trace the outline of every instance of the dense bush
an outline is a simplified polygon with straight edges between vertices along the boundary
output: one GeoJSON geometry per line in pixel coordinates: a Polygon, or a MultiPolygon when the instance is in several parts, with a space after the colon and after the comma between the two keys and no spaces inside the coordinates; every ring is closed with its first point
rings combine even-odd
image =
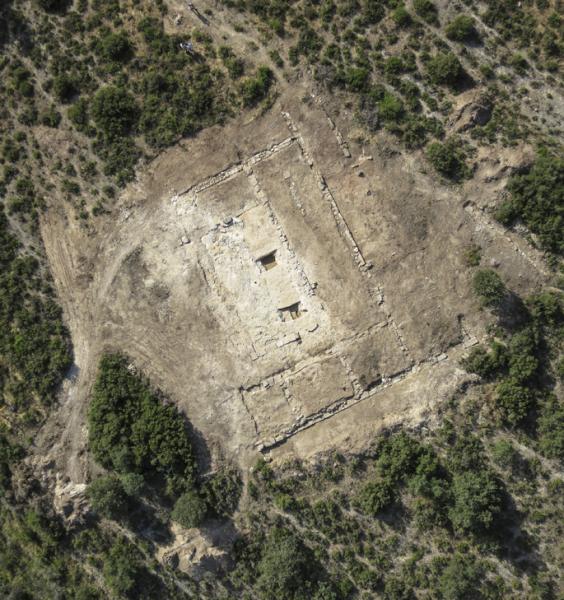
{"type": "Polygon", "coordinates": [[[413,0],[413,6],[416,13],[418,15],[424,20],[429,23],[438,23],[438,16],[437,9],[434,3],[430,0],[413,0]]]}
{"type": "Polygon", "coordinates": [[[427,64],[427,71],[430,81],[435,84],[446,85],[452,87],[458,86],[464,78],[465,73],[461,64],[456,55],[451,52],[442,52],[431,58],[427,64]]]}
{"type": "Polygon", "coordinates": [[[101,477],[93,481],[88,487],[87,493],[94,511],[104,517],[117,520],[123,517],[127,512],[130,505],[130,501],[119,478],[115,476],[111,475],[105,477],[101,477]]]}
{"type": "Polygon", "coordinates": [[[166,405],[151,389],[148,383],[129,370],[127,359],[120,355],[111,354],[104,356],[101,360],[88,415],[90,448],[95,458],[105,467],[122,473],[139,472],[157,483],[163,478],[170,493],[175,494],[191,489],[194,481],[195,467],[191,445],[183,418],[172,405],[166,405]]]}
{"type": "Polygon", "coordinates": [[[389,507],[394,501],[396,496],[394,483],[389,479],[383,479],[379,481],[367,483],[362,489],[356,498],[356,502],[360,509],[366,514],[375,517],[383,510],[389,507]]]}
{"type": "Polygon", "coordinates": [[[125,540],[117,540],[110,549],[104,561],[103,568],[104,579],[107,586],[119,597],[131,597],[135,590],[141,575],[142,569],[140,562],[141,557],[139,551],[131,544],[125,540]]]}
{"type": "Polygon", "coordinates": [[[545,456],[564,462],[564,404],[551,393],[542,405],[538,422],[538,427],[539,445],[542,452],[545,456]]]}
{"type": "Polygon", "coordinates": [[[198,527],[203,521],[207,512],[207,507],[205,501],[200,495],[193,491],[188,491],[181,495],[176,502],[171,515],[172,519],[184,527],[189,528],[198,527]]]}
{"type": "Polygon", "coordinates": [[[296,535],[286,529],[274,529],[265,542],[261,559],[258,565],[258,571],[259,575],[257,585],[262,600],[298,600],[312,597],[316,581],[316,562],[309,550],[296,535]]]}
{"type": "Polygon", "coordinates": [[[474,348],[466,358],[461,361],[462,365],[468,372],[476,374],[485,379],[491,379],[497,375],[500,371],[506,367],[507,363],[507,349],[505,345],[493,341],[489,352],[481,346],[474,348]]]}
{"type": "Polygon", "coordinates": [[[107,136],[111,138],[123,136],[129,133],[136,124],[139,116],[139,111],[136,103],[133,97],[125,90],[121,88],[113,86],[107,86],[100,89],[93,98],[92,107],[92,115],[95,123],[103,132],[107,136]]]}
{"type": "MultiPolygon", "coordinates": [[[[68,333],[63,324],[61,310],[52,300],[42,294],[41,272],[37,260],[21,251],[19,241],[10,233],[8,220],[0,209],[0,322],[0,353],[3,369],[8,373],[0,379],[0,388],[4,403],[10,398],[14,409],[28,407],[36,398],[46,405],[53,401],[56,390],[72,361],[68,333]]],[[[31,188],[28,180],[22,180],[18,194],[27,194],[31,188]]]]}
{"type": "Polygon", "coordinates": [[[483,470],[476,472],[468,471],[455,475],[453,479],[453,490],[454,504],[449,513],[450,519],[456,531],[477,533],[491,528],[502,509],[502,492],[499,484],[494,475],[487,470],[483,470]]]}
{"type": "Polygon", "coordinates": [[[469,170],[465,162],[466,156],[464,151],[459,142],[453,139],[449,139],[445,143],[435,142],[431,143],[427,148],[427,157],[435,169],[442,175],[454,181],[460,181],[468,176],[469,170]]]}
{"type": "Polygon", "coordinates": [[[531,231],[537,235],[541,246],[545,249],[556,254],[564,254],[564,158],[552,155],[546,151],[541,151],[538,155],[535,162],[528,172],[514,175],[508,184],[508,188],[511,193],[511,199],[500,207],[497,217],[501,222],[508,225],[520,218],[531,231]]]}
{"type": "Polygon", "coordinates": [[[478,38],[478,34],[475,28],[474,19],[468,15],[459,15],[452,20],[445,28],[446,37],[451,40],[461,42],[467,42],[478,38]]]}
{"type": "Polygon", "coordinates": [[[530,389],[511,379],[503,380],[497,387],[496,392],[496,402],[505,420],[512,426],[516,426],[522,423],[530,411],[533,405],[534,397],[530,389]]]}
{"type": "Polygon", "coordinates": [[[472,282],[473,291],[480,299],[484,306],[493,307],[498,307],[507,295],[507,291],[503,282],[497,273],[490,269],[485,269],[475,272],[472,282]]]}
{"type": "Polygon", "coordinates": [[[242,482],[238,472],[234,469],[225,469],[218,472],[206,482],[203,492],[205,496],[208,506],[217,514],[221,516],[229,516],[233,514],[237,508],[242,490],[242,482]]]}
{"type": "Polygon", "coordinates": [[[124,62],[130,59],[133,53],[133,48],[128,36],[125,32],[121,31],[122,32],[108,32],[97,42],[97,49],[102,58],[107,61],[124,62]]]}
{"type": "Polygon", "coordinates": [[[259,68],[256,76],[254,77],[248,78],[243,81],[240,87],[243,104],[247,107],[252,107],[266,97],[273,81],[273,73],[269,68],[264,66],[259,68]]]}

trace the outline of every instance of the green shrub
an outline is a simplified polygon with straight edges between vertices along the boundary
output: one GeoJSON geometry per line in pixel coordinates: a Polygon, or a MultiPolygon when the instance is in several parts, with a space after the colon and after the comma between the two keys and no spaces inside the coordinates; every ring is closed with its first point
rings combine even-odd
{"type": "Polygon", "coordinates": [[[465,75],[463,68],[456,55],[451,52],[442,52],[430,59],[426,66],[428,75],[431,82],[435,84],[444,85],[451,87],[455,87],[460,84],[465,75]]]}
{"type": "Polygon", "coordinates": [[[497,273],[490,269],[485,269],[475,272],[472,282],[473,292],[479,297],[482,304],[489,307],[498,307],[507,295],[507,291],[503,282],[497,273]]]}
{"type": "Polygon", "coordinates": [[[66,73],[56,76],[53,82],[53,90],[56,97],[61,103],[67,103],[71,101],[74,96],[78,94],[79,90],[78,84],[74,78],[66,73]]]}
{"type": "Polygon", "coordinates": [[[165,405],[151,389],[146,381],[137,376],[128,369],[127,359],[120,355],[110,354],[104,356],[101,360],[88,415],[90,448],[95,459],[107,468],[113,469],[121,473],[138,472],[153,478],[163,477],[171,494],[190,489],[193,484],[195,466],[190,442],[183,418],[172,405],[165,405]]]}
{"type": "Polygon", "coordinates": [[[454,181],[460,181],[469,176],[469,170],[466,164],[466,156],[464,151],[459,142],[453,139],[449,139],[445,143],[435,142],[431,143],[427,148],[427,157],[438,173],[454,181]]]}
{"type": "Polygon", "coordinates": [[[294,600],[311,597],[317,577],[317,567],[316,562],[311,552],[301,541],[297,536],[288,530],[275,528],[270,533],[265,542],[261,559],[258,565],[258,572],[257,587],[261,600],[294,600]]]}
{"type": "Polygon", "coordinates": [[[88,103],[85,99],[81,98],[68,109],[67,114],[70,120],[80,132],[86,133],[88,129],[89,118],[88,103]]]}
{"type": "Polygon", "coordinates": [[[206,501],[200,495],[193,491],[188,491],[181,495],[176,502],[171,515],[172,519],[181,525],[186,528],[191,528],[198,527],[204,521],[207,511],[206,501]]]}
{"type": "Polygon", "coordinates": [[[238,472],[234,469],[224,469],[215,474],[206,484],[204,488],[204,494],[208,506],[217,514],[221,516],[229,516],[233,514],[237,508],[242,490],[242,482],[238,472]]]}
{"type": "Polygon", "coordinates": [[[140,554],[134,546],[125,540],[118,540],[113,544],[104,560],[103,567],[103,574],[106,585],[119,597],[128,596],[132,594],[135,589],[141,574],[142,568],[140,564],[140,554]]]}
{"type": "Polygon", "coordinates": [[[546,400],[542,404],[538,421],[538,428],[539,448],[544,455],[550,458],[559,460],[564,462],[564,404],[555,396],[550,394],[546,400]]]}
{"type": "Polygon", "coordinates": [[[476,472],[468,471],[454,475],[452,488],[454,503],[448,514],[455,530],[461,532],[470,532],[477,533],[492,528],[502,509],[502,489],[493,474],[486,470],[476,472]]]}
{"type": "Polygon", "coordinates": [[[346,70],[345,79],[347,89],[354,92],[358,92],[365,91],[368,87],[370,79],[370,71],[364,67],[352,67],[346,70]]]}
{"type": "Polygon", "coordinates": [[[133,54],[133,47],[126,32],[122,31],[120,32],[109,32],[100,39],[97,44],[98,51],[102,58],[108,61],[117,62],[125,62],[131,58],[133,54]]]}
{"type": "Polygon", "coordinates": [[[130,501],[119,478],[115,476],[111,475],[105,477],[101,477],[95,480],[88,486],[87,493],[94,511],[104,517],[111,519],[118,520],[125,516],[130,506],[130,501]]]}
{"type": "Polygon", "coordinates": [[[499,384],[496,389],[496,403],[504,418],[510,425],[515,426],[520,425],[527,416],[532,408],[534,401],[534,397],[531,391],[517,382],[511,379],[507,379],[499,384]]]}
{"type": "Polygon", "coordinates": [[[383,4],[378,0],[364,0],[362,9],[362,13],[365,18],[367,23],[371,25],[375,24],[382,20],[385,15],[385,10],[383,4]]]}
{"type": "Polygon", "coordinates": [[[362,511],[364,513],[371,516],[376,516],[383,510],[389,507],[396,499],[395,485],[390,479],[386,478],[375,482],[370,482],[363,486],[363,487],[355,499],[356,503],[362,511]]]}
{"type": "Polygon", "coordinates": [[[524,383],[529,382],[536,374],[539,364],[536,354],[538,350],[538,341],[536,333],[532,328],[528,328],[513,335],[509,343],[509,375],[516,383],[524,383]]]}
{"type": "Polygon", "coordinates": [[[468,356],[461,361],[462,366],[469,372],[476,374],[485,379],[493,379],[507,364],[507,347],[494,341],[491,346],[491,351],[489,352],[484,348],[479,346],[473,349],[468,356]]]}
{"type": "Polygon", "coordinates": [[[446,567],[441,574],[439,581],[439,588],[441,596],[445,600],[474,600],[480,597],[479,591],[484,575],[484,569],[472,557],[458,553],[450,558],[446,567]]]}
{"type": "Polygon", "coordinates": [[[517,462],[518,454],[510,441],[504,440],[500,440],[492,447],[492,455],[494,462],[503,468],[510,468],[517,462]]]}
{"type": "Polygon", "coordinates": [[[404,5],[400,5],[393,11],[391,15],[393,20],[397,26],[403,28],[408,26],[411,24],[412,20],[411,16],[407,10],[404,5]]]}
{"type": "Polygon", "coordinates": [[[398,123],[403,117],[405,110],[402,101],[396,96],[390,93],[386,92],[378,104],[379,115],[384,122],[389,123],[398,123]]]}
{"type": "Polygon", "coordinates": [[[533,166],[525,173],[514,175],[510,180],[508,188],[511,193],[510,201],[501,206],[496,216],[502,223],[509,225],[517,219],[522,219],[529,229],[538,236],[540,244],[543,248],[556,254],[564,254],[564,159],[550,154],[546,151],[540,151],[533,166]]]}
{"type": "Polygon", "coordinates": [[[110,138],[120,137],[127,134],[133,129],[137,122],[139,115],[139,111],[134,99],[128,92],[121,88],[113,86],[107,86],[100,89],[93,98],[92,105],[92,115],[95,123],[102,130],[104,134],[110,138]]]}
{"type": "Polygon", "coordinates": [[[475,28],[475,23],[473,17],[466,15],[459,15],[452,20],[445,28],[445,33],[448,39],[453,41],[464,42],[472,41],[478,38],[478,34],[475,28]]]}
{"type": "Polygon", "coordinates": [[[254,77],[245,79],[240,88],[243,104],[246,107],[252,107],[265,98],[273,82],[273,72],[267,67],[263,66],[258,69],[257,75],[254,77]]]}
{"type": "Polygon", "coordinates": [[[438,16],[437,9],[434,3],[430,0],[413,0],[413,5],[415,13],[422,18],[426,22],[435,24],[438,23],[438,16]]]}

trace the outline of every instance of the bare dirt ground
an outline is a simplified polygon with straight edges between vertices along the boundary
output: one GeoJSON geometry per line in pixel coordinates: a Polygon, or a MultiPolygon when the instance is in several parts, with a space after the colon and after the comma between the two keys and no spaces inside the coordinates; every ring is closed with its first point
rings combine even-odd
{"type": "MultiPolygon", "coordinates": [[[[380,427],[401,421],[420,423],[437,403],[450,397],[469,377],[457,366],[463,353],[484,336],[485,317],[470,291],[471,272],[464,259],[472,243],[482,248],[482,265],[498,268],[509,288],[526,295],[547,281],[541,258],[523,239],[495,224],[483,209],[494,202],[512,168],[528,159],[528,149],[483,155],[476,177],[465,188],[442,184],[429,174],[422,156],[404,153],[385,132],[362,142],[349,111],[312,92],[306,78],[299,83],[279,82],[279,98],[268,112],[236,118],[223,128],[215,127],[166,151],[140,171],[138,180],[123,191],[111,215],[98,217],[93,226],[83,227],[64,206],[45,212],[41,227],[46,250],[74,345],[75,367],[64,388],[60,408],[36,439],[37,456],[77,485],[88,480],[90,466],[87,458],[86,411],[99,357],[105,351],[123,351],[183,410],[203,440],[248,470],[261,451],[279,459],[289,456],[309,457],[321,450],[362,448],[380,427]]],[[[216,35],[233,34],[231,28],[218,17],[216,35]]]]}
{"type": "Polygon", "coordinates": [[[460,352],[482,337],[484,317],[469,290],[471,274],[463,258],[471,243],[483,248],[483,264],[496,264],[510,287],[521,294],[536,288],[544,279],[538,256],[518,237],[494,225],[470,197],[488,194],[488,184],[478,182],[469,190],[440,185],[425,173],[425,163],[407,159],[384,134],[364,147],[347,138],[351,120],[333,122],[317,98],[307,104],[284,93],[269,112],[250,121],[234,121],[223,129],[213,128],[159,156],[122,195],[112,215],[98,219],[96,231],[83,228],[63,211],[47,211],[42,226],[45,245],[74,342],[76,369],[55,420],[65,434],[53,440],[49,424],[36,445],[56,460],[73,481],[82,482],[87,476],[84,423],[89,392],[101,352],[121,350],[179,405],[206,441],[217,444],[246,468],[258,453],[275,446],[300,454],[304,438],[309,455],[313,441],[340,446],[341,434],[332,441],[329,432],[348,426],[347,438],[367,439],[394,413],[422,415],[421,408],[449,395],[462,381],[457,362],[460,352]],[[435,373],[440,373],[440,386],[434,385],[435,373]]]}

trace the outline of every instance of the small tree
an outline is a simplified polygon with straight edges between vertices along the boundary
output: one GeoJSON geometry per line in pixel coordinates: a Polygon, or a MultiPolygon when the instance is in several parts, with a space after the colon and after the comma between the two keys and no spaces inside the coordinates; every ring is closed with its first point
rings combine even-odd
{"type": "Polygon", "coordinates": [[[427,149],[427,157],[435,169],[442,175],[454,181],[459,181],[468,176],[468,168],[465,161],[466,157],[462,148],[456,140],[450,139],[444,143],[434,142],[430,144],[427,149]]]}
{"type": "Polygon", "coordinates": [[[459,15],[445,27],[445,31],[447,38],[453,41],[464,42],[470,41],[479,37],[475,27],[474,19],[468,15],[459,15]]]}
{"type": "Polygon", "coordinates": [[[516,426],[522,423],[532,408],[534,397],[531,391],[512,379],[508,379],[497,386],[496,402],[503,415],[504,419],[512,426],[516,426]]]}
{"type": "Polygon", "coordinates": [[[416,13],[418,15],[425,21],[429,23],[438,23],[437,9],[434,3],[430,0],[413,0],[413,6],[416,13]]]}
{"type": "Polygon", "coordinates": [[[395,485],[388,479],[384,479],[379,481],[367,483],[362,489],[356,498],[356,502],[361,509],[363,513],[371,516],[375,516],[394,502],[395,498],[395,485]]]}
{"type": "Polygon", "coordinates": [[[315,562],[311,552],[293,533],[283,529],[273,529],[266,541],[262,558],[258,566],[259,577],[257,583],[257,587],[260,591],[262,600],[291,600],[312,597],[311,591],[316,575],[315,562]]]}
{"type": "Polygon", "coordinates": [[[454,87],[459,84],[464,76],[464,69],[456,56],[450,51],[445,53],[439,53],[430,60],[427,65],[427,72],[432,83],[454,87]]]}
{"type": "Polygon", "coordinates": [[[492,474],[486,470],[476,472],[467,471],[454,476],[452,489],[454,500],[454,506],[450,509],[449,514],[454,529],[461,532],[472,532],[477,533],[491,528],[502,508],[502,497],[500,485],[492,474]]]}
{"type": "Polygon", "coordinates": [[[94,97],[92,104],[92,115],[97,126],[109,137],[119,137],[127,133],[134,127],[137,122],[139,111],[134,99],[124,89],[113,86],[108,86],[99,90],[94,97]]]}
{"type": "Polygon", "coordinates": [[[115,476],[111,475],[96,479],[88,487],[87,494],[95,511],[104,517],[116,520],[122,517],[126,514],[130,504],[129,498],[126,493],[120,480],[115,476]]]}
{"type": "Polygon", "coordinates": [[[498,307],[506,296],[507,291],[503,282],[497,273],[490,269],[484,269],[476,272],[473,278],[472,284],[474,292],[480,299],[483,305],[490,307],[498,307]]]}
{"type": "Polygon", "coordinates": [[[207,507],[205,502],[195,491],[189,491],[180,496],[176,502],[171,515],[172,519],[184,527],[189,528],[197,527],[201,524],[205,517],[207,512],[207,507]]]}

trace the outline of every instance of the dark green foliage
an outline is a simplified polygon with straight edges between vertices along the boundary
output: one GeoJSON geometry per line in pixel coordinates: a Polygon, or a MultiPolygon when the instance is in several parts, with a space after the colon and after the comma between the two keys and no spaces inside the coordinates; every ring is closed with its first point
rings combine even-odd
{"type": "Polygon", "coordinates": [[[53,82],[53,92],[58,100],[63,103],[68,103],[78,93],[79,89],[77,83],[73,77],[67,74],[61,74],[56,77],[53,82]]]}
{"type": "Polygon", "coordinates": [[[562,254],[564,250],[564,159],[553,155],[546,151],[540,151],[531,169],[526,173],[514,175],[507,186],[511,193],[511,199],[500,207],[497,217],[501,222],[508,225],[519,219],[523,221],[531,231],[537,235],[541,246],[545,249],[556,254],[562,254]]]}
{"type": "MultiPolygon", "coordinates": [[[[19,244],[9,230],[9,225],[4,213],[0,211],[0,313],[1,325],[0,332],[0,354],[3,366],[9,375],[0,379],[3,403],[7,402],[7,391],[14,407],[22,408],[28,406],[36,398],[46,405],[50,403],[71,361],[68,333],[62,322],[61,310],[53,301],[42,294],[39,264],[35,258],[20,252],[19,244]]],[[[33,194],[33,188],[27,179],[16,185],[19,197],[28,198],[27,194],[33,194]]]]}
{"type": "Polygon", "coordinates": [[[352,67],[346,70],[345,78],[346,86],[350,91],[357,92],[365,91],[369,85],[370,77],[370,72],[367,68],[361,67],[352,67]]]}
{"type": "Polygon", "coordinates": [[[262,600],[304,600],[311,598],[317,576],[315,561],[310,551],[294,533],[284,529],[274,529],[265,542],[261,560],[258,565],[258,575],[257,586],[262,600]]]}
{"type": "Polygon", "coordinates": [[[71,122],[74,124],[78,131],[85,133],[88,129],[89,116],[88,109],[88,102],[84,99],[80,98],[68,110],[68,116],[71,122]]]}
{"type": "Polygon", "coordinates": [[[485,269],[475,272],[472,282],[473,291],[480,299],[483,305],[494,308],[498,307],[507,295],[507,291],[503,282],[497,273],[490,269],[485,269]]]}
{"type": "Polygon", "coordinates": [[[446,85],[453,88],[459,85],[464,78],[465,74],[461,64],[455,54],[451,52],[442,52],[431,58],[427,64],[427,71],[430,81],[435,84],[446,85]]]}
{"type": "Polygon", "coordinates": [[[480,597],[479,590],[484,574],[483,568],[473,558],[466,555],[456,554],[450,559],[439,580],[439,588],[441,596],[445,600],[475,600],[480,597]]]}
{"type": "Polygon", "coordinates": [[[528,328],[513,335],[509,343],[509,375],[517,383],[525,383],[530,382],[535,375],[539,366],[539,362],[536,356],[538,349],[538,338],[534,329],[528,328]]]}
{"type": "Polygon", "coordinates": [[[531,390],[512,379],[507,379],[499,384],[496,389],[496,402],[505,420],[512,426],[516,426],[522,423],[532,408],[534,401],[534,397],[531,390]]]}
{"type": "Polygon", "coordinates": [[[389,123],[396,123],[400,121],[405,111],[402,101],[396,96],[387,92],[378,104],[379,114],[383,121],[389,123]]]}
{"type": "Polygon", "coordinates": [[[466,157],[464,150],[458,141],[453,139],[449,139],[445,143],[435,142],[428,145],[427,152],[427,157],[435,169],[443,176],[454,181],[460,181],[468,176],[469,171],[465,161],[466,157]]]}
{"type": "Polygon", "coordinates": [[[564,462],[564,404],[551,393],[542,405],[538,422],[538,428],[539,446],[542,453],[546,456],[564,462]]]}
{"type": "Polygon", "coordinates": [[[0,432],[0,498],[2,497],[5,490],[9,488],[12,472],[11,465],[17,460],[23,457],[23,452],[22,448],[11,443],[10,442],[5,435],[0,432]]]}
{"type": "Polygon", "coordinates": [[[426,22],[434,24],[438,23],[438,18],[437,9],[434,3],[430,0],[413,0],[413,5],[415,13],[422,18],[426,22]]]}
{"type": "Polygon", "coordinates": [[[183,418],[172,405],[167,405],[152,391],[147,382],[129,371],[126,357],[112,354],[102,357],[89,411],[89,437],[91,450],[95,458],[104,466],[122,473],[137,472],[152,478],[164,478],[169,493],[177,493],[192,488],[195,469],[191,445],[183,418]]]}
{"type": "Polygon", "coordinates": [[[382,2],[379,0],[364,0],[362,12],[368,24],[375,24],[379,22],[385,15],[385,9],[382,2]]]}
{"type": "Polygon", "coordinates": [[[184,527],[189,528],[198,527],[203,521],[207,512],[206,502],[200,495],[193,491],[188,491],[181,495],[176,502],[171,515],[172,519],[184,527]]]}
{"type": "Polygon", "coordinates": [[[489,352],[484,348],[480,346],[473,349],[468,356],[461,361],[462,366],[470,373],[474,373],[485,379],[491,379],[497,375],[500,371],[506,367],[507,363],[507,348],[502,344],[493,341],[489,352]]]}
{"type": "Polygon", "coordinates": [[[255,105],[266,97],[273,81],[273,72],[267,67],[264,66],[259,68],[255,77],[245,79],[241,85],[241,95],[244,106],[251,107],[255,105]]]}
{"type": "Polygon", "coordinates": [[[229,516],[233,514],[237,508],[242,490],[242,482],[238,472],[234,469],[224,469],[217,473],[207,481],[204,487],[204,493],[208,506],[217,514],[221,516],[229,516]]]}
{"type": "Polygon", "coordinates": [[[406,27],[410,25],[412,21],[411,16],[407,10],[404,5],[400,5],[391,14],[392,18],[398,27],[406,27]]]}
{"type": "Polygon", "coordinates": [[[367,483],[362,489],[356,498],[356,502],[361,510],[366,514],[375,517],[383,510],[389,507],[394,501],[396,497],[394,482],[386,478],[378,481],[367,483]]]}
{"type": "Polygon", "coordinates": [[[105,477],[101,477],[93,481],[88,487],[87,493],[93,508],[95,512],[106,518],[117,520],[121,519],[127,513],[130,503],[128,496],[125,491],[122,483],[117,476],[110,475],[105,477]]]}
{"type": "Polygon", "coordinates": [[[192,134],[203,126],[208,124],[209,115],[214,112],[215,107],[214,94],[214,84],[209,71],[205,66],[195,67],[193,76],[190,80],[174,72],[163,73],[156,69],[148,72],[143,78],[142,87],[144,94],[144,100],[139,125],[141,131],[152,146],[161,148],[173,143],[183,136],[192,134]]]}
{"type": "Polygon", "coordinates": [[[120,62],[124,62],[130,59],[133,53],[133,49],[128,36],[125,32],[121,31],[122,32],[109,32],[100,39],[97,44],[98,51],[102,58],[107,61],[120,62]]]}
{"type": "Polygon", "coordinates": [[[461,532],[472,532],[477,533],[491,528],[502,509],[502,493],[500,485],[493,474],[487,470],[482,470],[477,472],[467,471],[454,476],[452,489],[453,493],[454,504],[448,514],[455,530],[461,532]]]}
{"type": "Polygon", "coordinates": [[[376,463],[376,467],[379,474],[383,477],[388,478],[394,482],[400,482],[407,476],[414,472],[421,452],[421,446],[415,439],[403,432],[385,439],[378,448],[378,457],[376,463]]]}
{"type": "Polygon", "coordinates": [[[140,555],[139,551],[132,545],[124,539],[115,542],[110,549],[103,566],[103,572],[105,583],[113,592],[119,596],[123,596],[132,597],[141,574],[140,555]]]}
{"type": "Polygon", "coordinates": [[[47,11],[52,12],[58,12],[66,10],[70,4],[70,0],[37,0],[40,7],[47,11]]]}
{"type": "Polygon", "coordinates": [[[445,28],[446,36],[451,40],[461,42],[466,42],[478,39],[478,34],[475,28],[475,23],[473,18],[468,15],[459,15],[452,20],[445,28]]]}
{"type": "Polygon", "coordinates": [[[139,111],[134,99],[128,92],[121,88],[113,86],[108,86],[99,90],[94,97],[92,104],[92,114],[94,121],[104,134],[110,138],[116,138],[128,134],[136,124],[139,116],[139,111]]]}

